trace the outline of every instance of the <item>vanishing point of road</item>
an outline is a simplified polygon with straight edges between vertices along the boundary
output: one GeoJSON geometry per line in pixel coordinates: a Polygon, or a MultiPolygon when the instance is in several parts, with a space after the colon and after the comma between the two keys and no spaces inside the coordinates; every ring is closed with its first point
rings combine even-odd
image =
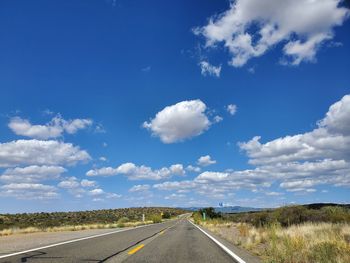
{"type": "Polygon", "coordinates": [[[168,263],[177,262],[218,262],[222,263],[229,262],[245,262],[234,259],[230,253],[230,251],[226,251],[190,222],[187,217],[182,217],[178,219],[169,221],[164,223],[151,225],[125,230],[118,231],[90,238],[84,238],[80,240],[75,240],[27,251],[21,251],[16,255],[0,256],[0,263],[11,262],[33,262],[37,263],[46,262],[164,262],[168,263]]]}

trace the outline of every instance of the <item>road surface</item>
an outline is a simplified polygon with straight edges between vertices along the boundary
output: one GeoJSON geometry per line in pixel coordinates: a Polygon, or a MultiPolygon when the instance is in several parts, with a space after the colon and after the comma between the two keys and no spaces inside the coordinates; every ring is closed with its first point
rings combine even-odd
{"type": "Polygon", "coordinates": [[[229,262],[236,262],[232,257],[195,226],[189,222],[187,218],[183,218],[166,222],[161,224],[156,224],[101,236],[58,245],[3,258],[0,258],[0,262],[33,262],[37,263],[46,262],[165,262],[169,263],[174,262],[218,262],[222,263],[229,262]]]}

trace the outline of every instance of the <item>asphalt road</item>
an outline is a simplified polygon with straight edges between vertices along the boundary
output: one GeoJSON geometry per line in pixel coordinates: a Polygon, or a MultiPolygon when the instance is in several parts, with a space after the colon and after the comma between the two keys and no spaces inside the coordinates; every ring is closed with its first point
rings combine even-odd
{"type": "Polygon", "coordinates": [[[174,262],[218,262],[222,263],[229,262],[235,262],[230,256],[204,234],[189,222],[186,218],[176,220],[167,222],[130,230],[61,245],[0,259],[0,262],[84,262],[165,262],[169,263],[174,262]]]}

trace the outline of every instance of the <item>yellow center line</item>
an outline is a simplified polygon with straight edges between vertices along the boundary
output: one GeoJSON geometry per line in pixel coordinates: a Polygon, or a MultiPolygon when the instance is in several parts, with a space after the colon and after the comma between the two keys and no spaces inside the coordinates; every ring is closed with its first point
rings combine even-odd
{"type": "Polygon", "coordinates": [[[128,252],[129,255],[131,255],[135,253],[139,250],[143,248],[144,246],[144,244],[142,244],[138,246],[128,252]]]}

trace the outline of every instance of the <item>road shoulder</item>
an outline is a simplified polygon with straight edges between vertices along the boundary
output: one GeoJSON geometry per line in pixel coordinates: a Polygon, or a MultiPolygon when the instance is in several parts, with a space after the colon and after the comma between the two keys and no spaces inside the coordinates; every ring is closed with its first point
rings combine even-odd
{"type": "Polygon", "coordinates": [[[197,226],[201,228],[203,230],[225,246],[235,254],[247,263],[260,263],[262,262],[257,256],[253,255],[249,252],[245,250],[234,245],[225,239],[219,236],[206,228],[205,227],[196,225],[197,226]]]}

